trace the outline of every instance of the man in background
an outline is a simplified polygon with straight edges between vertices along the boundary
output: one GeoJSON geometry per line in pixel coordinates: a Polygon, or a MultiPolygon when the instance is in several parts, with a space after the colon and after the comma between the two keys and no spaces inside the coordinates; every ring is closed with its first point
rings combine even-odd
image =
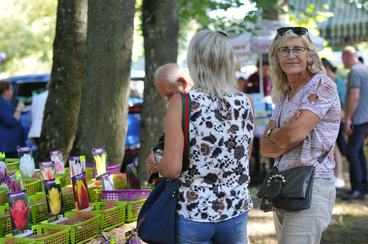
{"type": "Polygon", "coordinates": [[[254,93],[258,93],[263,92],[264,96],[268,96],[271,95],[271,85],[270,72],[268,56],[267,55],[263,55],[262,57],[262,61],[259,58],[257,61],[257,69],[259,69],[260,65],[260,62],[262,62],[262,68],[263,84],[263,91],[260,90],[260,70],[258,70],[257,71],[249,76],[244,85],[244,87],[243,92],[249,94],[254,93]]]}
{"type": "MultiPolygon", "coordinates": [[[[159,67],[156,71],[154,77],[155,87],[158,94],[162,97],[166,97],[168,103],[175,94],[182,93],[188,93],[193,85],[191,80],[188,74],[183,71],[178,64],[173,63],[169,63],[159,67]]],[[[158,142],[152,150],[156,153],[151,152],[147,159],[147,166],[148,174],[151,175],[157,171],[156,164],[158,163],[160,151],[160,149],[163,154],[164,138],[164,134],[160,137],[158,142]]]]}
{"type": "Polygon", "coordinates": [[[17,158],[17,146],[25,146],[24,135],[24,130],[20,122],[21,113],[23,112],[24,108],[24,104],[20,101],[15,109],[10,101],[11,101],[13,94],[13,90],[10,82],[6,80],[0,80],[0,152],[5,152],[6,158],[17,158]]]}
{"type": "Polygon", "coordinates": [[[367,97],[368,93],[368,68],[360,63],[355,48],[348,46],[343,49],[342,60],[345,68],[351,69],[348,76],[345,118],[345,132],[348,137],[347,155],[346,155],[349,162],[349,167],[350,179],[352,191],[346,198],[351,200],[356,199],[364,199],[367,183],[367,166],[364,151],[364,143],[365,133],[368,127],[368,101],[367,97]]]}

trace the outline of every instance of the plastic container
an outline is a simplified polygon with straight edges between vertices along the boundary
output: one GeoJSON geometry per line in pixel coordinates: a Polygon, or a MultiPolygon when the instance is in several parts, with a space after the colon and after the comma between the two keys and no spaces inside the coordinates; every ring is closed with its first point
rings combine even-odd
{"type": "Polygon", "coordinates": [[[102,198],[103,200],[116,201],[131,201],[143,199],[146,199],[149,195],[151,191],[148,189],[130,189],[126,190],[111,190],[107,191],[103,190],[102,193],[102,198]]]}
{"type": "Polygon", "coordinates": [[[97,202],[101,201],[102,191],[102,186],[98,186],[90,187],[89,185],[88,190],[89,197],[91,202],[97,202]]]}
{"type": "Polygon", "coordinates": [[[3,205],[5,206],[0,206],[0,237],[2,237],[9,233],[13,232],[12,231],[11,219],[9,211],[9,205],[7,204],[3,205]]]}
{"type": "MultiPolygon", "coordinates": [[[[64,226],[69,228],[70,234],[70,243],[73,244],[85,243],[92,239],[96,237],[100,231],[100,215],[98,214],[92,213],[93,217],[85,221],[78,223],[69,225],[57,224],[57,226],[64,226]]],[[[71,212],[65,214],[66,218],[70,218],[77,213],[71,212]]],[[[88,213],[79,212],[79,214],[86,214],[88,213]]]]}
{"type": "Polygon", "coordinates": [[[44,220],[47,220],[48,218],[48,210],[47,205],[46,198],[45,194],[41,193],[40,193],[30,196],[29,197],[29,201],[30,213],[31,217],[30,221],[32,225],[39,223],[44,220]]]}
{"type": "Polygon", "coordinates": [[[118,164],[109,164],[108,167],[108,171],[111,175],[112,174],[120,173],[120,167],[122,167],[118,164]]]}
{"type": "Polygon", "coordinates": [[[74,194],[72,188],[73,187],[63,187],[62,189],[62,193],[63,203],[64,211],[70,210],[75,208],[75,201],[74,194]]]}
{"type": "Polygon", "coordinates": [[[47,244],[64,243],[68,243],[69,241],[69,229],[65,227],[61,226],[45,224],[40,224],[42,225],[36,225],[32,226],[33,233],[36,235],[46,234],[48,232],[52,231],[50,235],[40,237],[24,238],[13,237],[9,237],[3,240],[0,240],[0,243],[4,243],[6,241],[14,241],[10,243],[23,244],[47,244]],[[57,231],[54,230],[57,229],[57,231]]]}
{"type": "Polygon", "coordinates": [[[23,186],[26,191],[28,196],[30,196],[36,194],[38,192],[42,191],[42,187],[41,180],[37,179],[22,179],[23,183],[23,186]]]}
{"type": "Polygon", "coordinates": [[[109,202],[105,201],[101,201],[103,202],[98,202],[92,203],[93,208],[94,208],[93,212],[95,212],[101,215],[100,222],[100,228],[105,231],[109,230],[115,227],[121,226],[125,223],[126,213],[126,204],[124,203],[111,202],[116,206],[105,210],[101,209],[109,202]]]}
{"type": "Polygon", "coordinates": [[[126,209],[125,222],[128,223],[132,222],[137,220],[139,212],[143,205],[146,199],[142,199],[142,200],[133,201],[125,202],[116,202],[119,204],[126,204],[126,209]]]}
{"type": "Polygon", "coordinates": [[[7,199],[6,195],[8,192],[8,188],[6,187],[0,187],[0,206],[2,206],[6,204],[7,203],[7,199]]]}

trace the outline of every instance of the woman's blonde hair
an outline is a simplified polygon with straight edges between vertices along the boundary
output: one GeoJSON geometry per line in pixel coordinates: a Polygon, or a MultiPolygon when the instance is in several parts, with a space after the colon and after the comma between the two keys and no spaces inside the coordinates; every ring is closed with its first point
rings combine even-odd
{"type": "Polygon", "coordinates": [[[303,41],[310,54],[307,67],[309,71],[313,74],[321,73],[326,74],[325,70],[316,50],[314,45],[310,39],[307,33],[303,35],[299,35],[295,34],[292,30],[288,30],[287,32],[282,35],[277,34],[274,39],[269,51],[269,57],[271,74],[272,86],[271,94],[273,103],[278,104],[282,102],[290,88],[290,84],[289,83],[285,72],[281,68],[277,55],[278,48],[291,38],[300,37],[303,41]]]}
{"type": "Polygon", "coordinates": [[[214,32],[207,30],[204,30],[197,32],[190,42],[187,58],[189,71],[194,83],[194,88],[202,90],[212,96],[216,96],[221,97],[227,94],[233,93],[237,91],[237,84],[235,76],[235,59],[232,46],[226,34],[219,32],[214,32]]]}

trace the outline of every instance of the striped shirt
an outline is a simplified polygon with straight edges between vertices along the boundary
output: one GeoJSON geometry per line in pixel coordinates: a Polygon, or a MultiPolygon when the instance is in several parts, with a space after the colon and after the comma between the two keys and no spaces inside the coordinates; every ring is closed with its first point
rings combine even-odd
{"type": "Polygon", "coordinates": [[[280,115],[280,128],[284,125],[299,111],[303,109],[308,110],[318,116],[320,121],[301,143],[283,155],[275,161],[275,165],[280,171],[295,167],[306,165],[314,165],[319,157],[325,152],[332,149],[322,163],[317,165],[315,175],[316,178],[334,178],[334,170],[335,164],[333,155],[333,147],[335,143],[339,129],[341,108],[335,82],[327,76],[323,74],[317,74],[307,83],[289,100],[286,95],[284,102],[276,106],[271,118],[278,125],[280,115]],[[318,95],[315,101],[309,102],[308,97],[314,94],[318,95]]]}

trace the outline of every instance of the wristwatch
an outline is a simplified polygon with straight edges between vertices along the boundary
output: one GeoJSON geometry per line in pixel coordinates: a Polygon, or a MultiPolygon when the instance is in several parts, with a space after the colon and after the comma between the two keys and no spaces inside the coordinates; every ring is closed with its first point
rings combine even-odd
{"type": "Polygon", "coordinates": [[[270,138],[272,131],[276,128],[270,128],[267,130],[266,137],[266,138],[270,138]]]}

